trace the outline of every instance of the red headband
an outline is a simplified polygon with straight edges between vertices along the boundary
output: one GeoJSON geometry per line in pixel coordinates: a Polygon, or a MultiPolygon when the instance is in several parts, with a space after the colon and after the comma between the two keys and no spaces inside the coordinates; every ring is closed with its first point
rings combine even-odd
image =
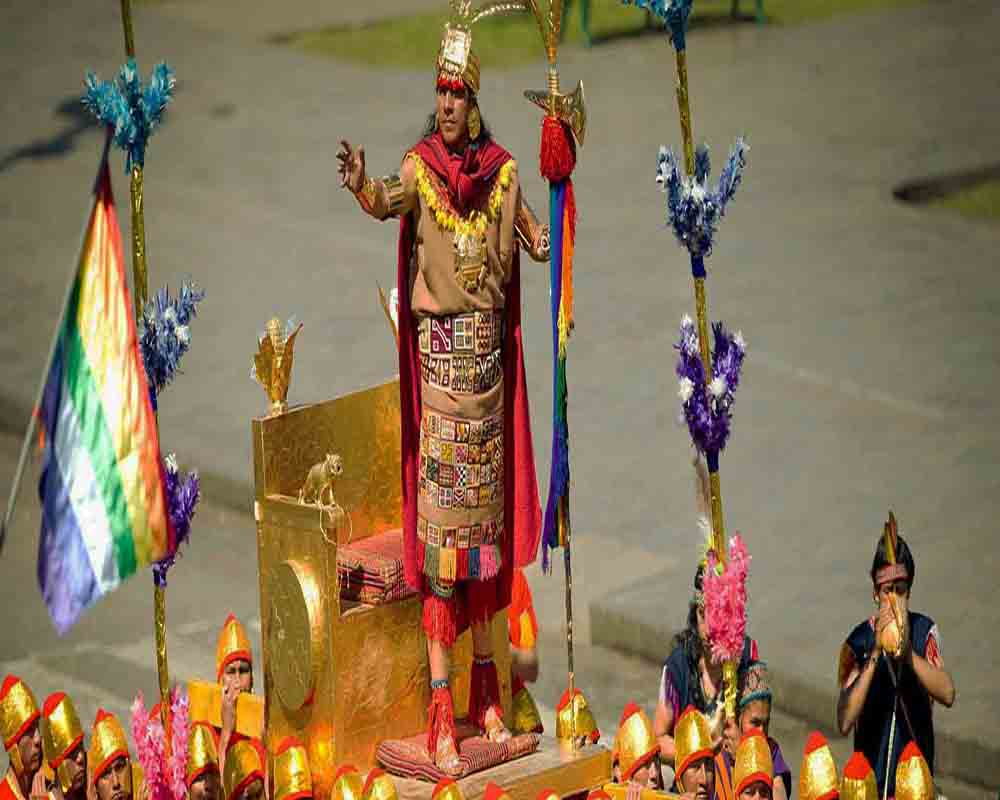
{"type": "Polygon", "coordinates": [[[896,563],[882,567],[876,572],[875,579],[876,587],[884,583],[900,579],[908,580],[909,576],[905,565],[900,563],[896,563]]]}
{"type": "Polygon", "coordinates": [[[466,84],[459,78],[450,78],[442,74],[437,78],[437,89],[451,90],[453,92],[461,92],[467,90],[466,84]]]}

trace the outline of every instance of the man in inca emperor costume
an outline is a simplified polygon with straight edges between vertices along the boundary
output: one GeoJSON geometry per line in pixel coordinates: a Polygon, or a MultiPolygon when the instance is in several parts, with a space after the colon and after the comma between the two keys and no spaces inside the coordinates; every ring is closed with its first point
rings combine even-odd
{"type": "Polygon", "coordinates": [[[515,159],[493,140],[479,109],[480,68],[472,47],[472,25],[479,19],[517,4],[491,4],[473,13],[468,2],[452,1],[455,17],[446,27],[437,58],[436,105],[422,138],[404,155],[398,175],[376,180],[366,174],[363,150],[343,141],[339,157],[342,184],[354,193],[363,210],[377,219],[400,218],[398,261],[402,482],[406,578],[421,593],[432,689],[428,737],[428,755],[446,772],[458,766],[452,699],[448,683],[450,651],[460,630],[472,626],[473,646],[469,720],[494,742],[510,737],[502,716],[490,634],[492,617],[509,604],[513,570],[535,560],[541,519],[532,448],[520,326],[519,243],[539,262],[548,259],[548,228],[539,224],[521,196],[515,159]]]}

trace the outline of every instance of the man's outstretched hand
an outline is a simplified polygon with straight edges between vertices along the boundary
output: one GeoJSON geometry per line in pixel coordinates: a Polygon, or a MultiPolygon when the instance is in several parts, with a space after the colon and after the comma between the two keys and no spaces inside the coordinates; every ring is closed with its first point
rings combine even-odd
{"type": "Polygon", "coordinates": [[[361,190],[365,177],[365,163],[364,148],[360,147],[355,150],[348,141],[342,139],[340,152],[336,155],[339,162],[338,170],[341,180],[341,185],[356,194],[361,190]]]}

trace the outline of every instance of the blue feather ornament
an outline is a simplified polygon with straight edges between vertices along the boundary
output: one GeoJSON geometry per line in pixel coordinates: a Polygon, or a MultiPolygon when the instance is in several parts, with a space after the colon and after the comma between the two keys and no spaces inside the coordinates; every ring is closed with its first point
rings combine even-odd
{"type": "Polygon", "coordinates": [[[622,0],[624,5],[632,5],[650,12],[664,21],[670,36],[672,44],[677,51],[683,51],[686,47],[686,33],[688,21],[693,5],[693,0],[622,0]]]}
{"type": "Polygon", "coordinates": [[[710,160],[707,147],[701,144],[695,153],[695,176],[685,176],[672,149],[660,146],[657,159],[656,182],[661,185],[666,195],[667,221],[679,242],[688,249],[692,256],[703,257],[710,254],[719,222],[742,180],[748,146],[742,138],[738,138],[731,152],[714,191],[707,185],[710,169],[710,160]]]}
{"type": "Polygon", "coordinates": [[[173,70],[164,61],[154,66],[148,86],[144,85],[137,69],[134,59],[129,59],[120,69],[115,81],[99,81],[94,72],[88,71],[84,80],[85,90],[81,100],[86,109],[101,122],[113,128],[114,143],[126,154],[125,171],[130,172],[134,164],[143,167],[146,147],[149,138],[161,122],[164,111],[171,100],[176,82],[173,70]]]}
{"type": "Polygon", "coordinates": [[[177,298],[170,298],[168,287],[161,288],[153,299],[147,303],[141,318],[139,336],[143,360],[155,407],[157,396],[173,379],[179,368],[180,360],[190,347],[190,322],[195,317],[197,305],[204,297],[204,293],[193,284],[184,282],[181,286],[177,298]]]}

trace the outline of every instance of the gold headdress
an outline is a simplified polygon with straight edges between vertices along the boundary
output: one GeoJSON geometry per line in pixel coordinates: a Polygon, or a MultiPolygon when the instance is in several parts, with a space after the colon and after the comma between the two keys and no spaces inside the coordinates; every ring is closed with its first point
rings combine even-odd
{"type": "Polygon", "coordinates": [[[20,775],[24,769],[17,746],[19,739],[39,717],[40,713],[34,696],[26,684],[16,676],[8,674],[0,688],[0,732],[3,738],[3,743],[16,774],[20,775]]]}
{"type": "Polygon", "coordinates": [[[862,752],[854,752],[845,766],[840,786],[840,794],[841,800],[878,800],[879,794],[874,771],[862,752]]]}
{"type": "Polygon", "coordinates": [[[188,742],[188,754],[186,770],[186,784],[189,789],[196,780],[203,774],[214,770],[221,773],[219,761],[218,748],[214,732],[207,723],[194,723],[190,730],[188,742]]]}
{"type": "Polygon", "coordinates": [[[556,739],[566,741],[574,737],[585,737],[596,743],[600,737],[600,733],[596,721],[585,697],[579,689],[575,689],[572,705],[569,701],[569,689],[563,692],[557,707],[556,726],[556,739]]]}
{"type": "Polygon", "coordinates": [[[68,793],[72,785],[72,777],[65,762],[71,754],[83,741],[84,733],[76,710],[70,698],[60,691],[48,696],[43,706],[41,727],[42,731],[43,750],[45,759],[57,778],[63,793],[68,793]]]}
{"type": "Polygon", "coordinates": [[[443,778],[437,783],[432,791],[431,800],[465,800],[464,796],[460,788],[456,782],[449,778],[443,778]]]}
{"type": "Polygon", "coordinates": [[[472,51],[472,26],[482,19],[494,15],[528,10],[525,0],[498,0],[486,3],[476,10],[472,10],[472,0],[450,0],[450,5],[453,13],[450,21],[446,23],[437,58],[437,81],[461,81],[473,95],[477,95],[480,87],[480,62],[478,56],[472,51]]]}
{"type": "Polygon", "coordinates": [[[265,757],[260,742],[254,739],[241,739],[229,746],[225,759],[225,764],[223,774],[224,800],[236,800],[245,789],[257,779],[264,781],[264,769],[265,757]]]}
{"type": "Polygon", "coordinates": [[[494,782],[490,781],[486,785],[483,797],[483,800],[511,800],[510,796],[504,789],[494,782]]]}
{"type": "Polygon", "coordinates": [[[693,706],[689,705],[681,714],[674,727],[676,776],[679,782],[685,771],[694,762],[707,757],[711,758],[714,753],[713,744],[708,722],[704,715],[693,706]]]}
{"type": "MultiPolygon", "coordinates": [[[[544,727],[540,713],[533,697],[526,686],[521,686],[512,698],[510,728],[514,734],[534,733],[541,733],[544,727]]],[[[578,713],[577,722],[580,727],[580,717],[578,713]]]]}
{"type": "Polygon", "coordinates": [[[904,749],[900,757],[896,772],[895,791],[896,800],[935,800],[935,789],[932,776],[925,760],[916,744],[911,740],[904,749]]]}
{"type": "Polygon", "coordinates": [[[125,731],[116,717],[103,709],[99,709],[92,729],[90,745],[88,755],[88,766],[91,771],[91,778],[92,782],[95,786],[98,780],[119,757],[130,758],[125,731]]]}
{"type": "Polygon", "coordinates": [[[805,748],[800,772],[799,793],[800,800],[833,800],[839,796],[839,786],[836,765],[826,739],[821,733],[815,731],[810,734],[805,748]]]}
{"type": "Polygon", "coordinates": [[[313,792],[311,773],[306,750],[300,741],[292,736],[283,740],[274,756],[273,778],[274,786],[272,800],[300,800],[304,798],[312,798],[313,792]]]}
{"type": "Polygon", "coordinates": [[[245,660],[252,664],[251,646],[244,628],[235,615],[229,614],[218,637],[216,657],[217,681],[221,682],[223,674],[228,664],[236,660],[245,660]]]}
{"type": "Polygon", "coordinates": [[[368,774],[365,780],[363,791],[363,800],[398,800],[398,792],[394,781],[392,777],[379,768],[374,768],[368,774]]]}
{"type": "Polygon", "coordinates": [[[617,758],[623,782],[629,780],[636,771],[650,763],[658,755],[659,747],[651,722],[645,712],[634,703],[629,702],[624,709],[615,741],[614,754],[617,758]]]}
{"type": "Polygon", "coordinates": [[[773,765],[768,742],[761,729],[752,729],[743,736],[737,748],[733,773],[734,795],[738,797],[744,789],[760,780],[769,786],[773,786],[773,765]]]}
{"type": "Polygon", "coordinates": [[[361,775],[353,765],[342,765],[336,772],[331,793],[331,800],[362,800],[364,786],[361,775]]]}

